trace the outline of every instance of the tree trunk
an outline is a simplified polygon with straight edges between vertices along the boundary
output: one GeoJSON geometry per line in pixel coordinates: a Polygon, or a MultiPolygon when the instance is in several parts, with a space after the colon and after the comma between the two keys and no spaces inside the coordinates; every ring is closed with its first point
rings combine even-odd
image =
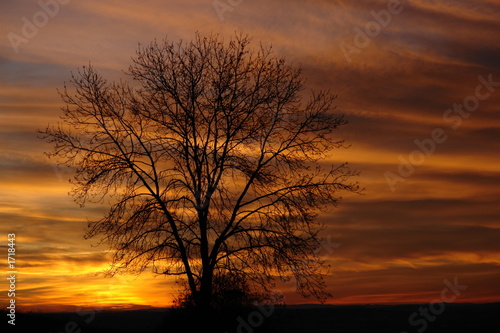
{"type": "Polygon", "coordinates": [[[200,282],[200,287],[198,296],[197,305],[200,309],[205,310],[210,310],[212,306],[213,296],[213,290],[212,286],[213,278],[213,270],[206,266],[203,271],[203,275],[200,282]]]}

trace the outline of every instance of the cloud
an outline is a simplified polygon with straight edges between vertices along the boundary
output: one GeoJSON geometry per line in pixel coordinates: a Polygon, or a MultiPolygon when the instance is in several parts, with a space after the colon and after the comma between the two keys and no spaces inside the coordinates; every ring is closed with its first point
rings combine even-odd
{"type": "Polygon", "coordinates": [[[440,298],[441,291],[446,287],[445,280],[452,282],[456,277],[459,284],[468,286],[456,301],[461,302],[487,302],[493,300],[492,295],[498,295],[500,288],[494,282],[498,269],[498,265],[484,264],[456,265],[449,264],[438,265],[419,269],[408,267],[394,267],[362,273],[356,272],[337,274],[336,278],[332,280],[330,285],[337,303],[368,303],[375,302],[398,303],[407,303],[409,299],[414,303],[427,303],[440,298]],[[391,288],[383,288],[376,282],[382,280],[391,281],[391,288]]]}
{"type": "MultiPolygon", "coordinates": [[[[109,81],[127,77],[120,70],[127,70],[139,42],[145,45],[155,38],[192,39],[195,31],[220,33],[226,39],[241,31],[253,36],[254,46],[272,44],[275,52],[303,68],[307,89],[329,89],[338,95],[338,112],[346,114],[349,124],[337,132],[353,146],[347,150],[338,150],[324,165],[348,161],[362,173],[358,179],[367,190],[363,196],[346,196],[337,209],[320,216],[326,227],[324,234],[342,245],[326,258],[332,264],[334,275],[327,280],[336,295],[335,302],[402,302],[431,300],[442,288],[443,280],[457,276],[470,286],[462,301],[498,301],[499,230],[498,217],[500,177],[498,167],[500,91],[496,91],[455,131],[443,119],[443,114],[455,104],[474,94],[479,75],[500,81],[498,30],[500,1],[402,1],[404,9],[348,62],[340,46],[342,42],[354,45],[355,31],[374,19],[371,12],[386,9],[387,1],[294,0],[290,1],[245,1],[224,13],[222,22],[211,0],[173,1],[149,0],[134,2],[92,0],[83,2],[71,1],[15,53],[8,38],[0,39],[0,187],[0,233],[19,233],[19,257],[24,266],[23,303],[40,307],[56,302],[66,306],[80,301],[87,304],[98,299],[104,289],[113,291],[106,300],[111,305],[127,304],[165,306],[175,289],[172,280],[154,279],[148,274],[134,281],[130,275],[106,281],[94,274],[105,268],[107,260],[102,248],[93,248],[82,238],[87,219],[98,219],[106,210],[105,206],[91,205],[82,210],[68,196],[70,171],[58,167],[43,155],[51,146],[37,138],[36,130],[58,121],[62,103],[57,92],[78,68],[91,62],[109,81]],[[444,128],[448,137],[392,194],[383,175],[387,171],[397,173],[400,155],[406,158],[416,149],[415,140],[426,140],[436,127],[444,128]]],[[[3,31],[21,33],[23,16],[30,20],[40,8],[37,2],[6,1],[0,25],[3,31]]]]}

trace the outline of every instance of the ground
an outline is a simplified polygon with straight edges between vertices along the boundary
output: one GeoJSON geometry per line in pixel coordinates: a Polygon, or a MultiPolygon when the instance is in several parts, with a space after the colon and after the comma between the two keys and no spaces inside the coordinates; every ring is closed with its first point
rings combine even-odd
{"type": "MultiPolygon", "coordinates": [[[[453,333],[500,332],[500,302],[490,304],[446,304],[442,307],[429,308],[429,304],[421,305],[398,305],[384,306],[380,305],[350,306],[291,306],[284,309],[265,307],[228,319],[234,322],[235,328],[232,333],[257,333],[261,332],[286,333],[421,333],[453,333]]],[[[16,318],[16,326],[8,325],[5,312],[1,313],[2,325],[8,327],[7,332],[88,333],[145,333],[174,332],[169,325],[169,309],[120,311],[106,311],[96,312],[93,318],[88,314],[64,313],[17,313],[16,318]]],[[[182,332],[189,332],[183,328],[182,332]]]]}

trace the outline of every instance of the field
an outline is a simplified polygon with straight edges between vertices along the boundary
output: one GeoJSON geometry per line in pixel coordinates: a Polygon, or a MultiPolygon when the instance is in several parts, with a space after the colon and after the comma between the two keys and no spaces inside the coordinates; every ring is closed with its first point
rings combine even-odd
{"type": "MultiPolygon", "coordinates": [[[[434,309],[435,316],[428,305],[409,305],[319,306],[314,305],[292,306],[282,309],[261,308],[240,316],[233,316],[227,320],[234,321],[235,328],[221,333],[256,333],[260,332],[293,333],[404,333],[431,333],[500,332],[500,303],[491,304],[444,304],[444,307],[434,309]]],[[[173,314],[167,309],[119,311],[103,311],[92,314],[62,313],[21,313],[16,315],[16,326],[7,325],[7,320],[3,319],[2,327],[8,326],[7,332],[96,333],[147,333],[170,332],[190,332],[189,328],[174,330],[170,322],[173,314]]],[[[1,318],[7,318],[4,311],[1,318]]],[[[209,331],[207,327],[201,331],[209,331]]]]}

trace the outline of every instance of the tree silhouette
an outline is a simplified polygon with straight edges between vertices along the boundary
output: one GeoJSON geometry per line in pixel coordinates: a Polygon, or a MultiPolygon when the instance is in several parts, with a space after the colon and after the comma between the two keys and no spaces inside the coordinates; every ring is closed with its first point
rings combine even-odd
{"type": "Polygon", "coordinates": [[[262,47],[251,49],[249,36],[238,35],[226,42],[217,35],[203,36],[198,33],[193,41],[173,43],[167,40],[139,48],[127,73],[137,87],[126,81],[108,83],[92,66],[83,66],[60,93],[65,104],[61,122],[41,132],[55,147],[48,155],[57,157],[61,163],[76,168],[72,194],[78,203],[99,202],[109,204],[109,211],[101,220],[89,222],[86,238],[96,237],[108,244],[113,254],[112,275],[123,271],[139,273],[150,267],[156,273],[177,276],[186,281],[190,299],[199,309],[213,306],[215,289],[220,295],[220,276],[244,278],[244,285],[254,290],[269,290],[276,279],[296,279],[297,292],[323,300],[327,294],[324,283],[326,268],[318,254],[320,223],[316,218],[319,211],[339,201],[339,191],[359,191],[358,185],[347,181],[354,174],[345,163],[334,166],[319,164],[336,148],[345,147],[334,131],[347,121],[333,109],[335,96],[328,92],[305,92],[300,69],[286,63],[285,59],[275,56],[271,48],[262,47]]]}

